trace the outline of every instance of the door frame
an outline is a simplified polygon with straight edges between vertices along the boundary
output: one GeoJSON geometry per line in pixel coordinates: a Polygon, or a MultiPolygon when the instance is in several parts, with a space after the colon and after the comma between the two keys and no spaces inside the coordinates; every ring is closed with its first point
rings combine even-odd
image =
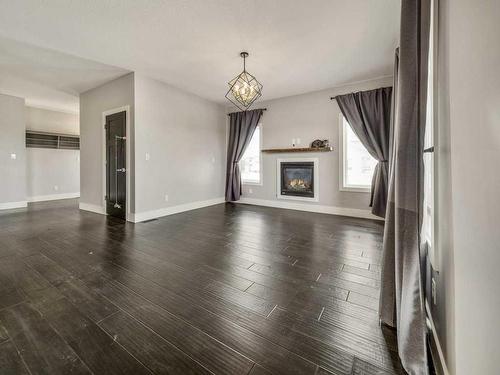
{"type": "Polygon", "coordinates": [[[126,141],[125,139],[126,147],[126,221],[132,222],[131,218],[130,193],[130,171],[131,173],[130,164],[131,137],[130,126],[130,105],[115,108],[102,112],[102,153],[103,157],[102,168],[102,203],[104,214],[107,215],[106,201],[105,201],[107,177],[106,168],[107,164],[106,141],[106,131],[105,127],[106,121],[106,117],[113,114],[125,111],[126,131],[126,141]]]}

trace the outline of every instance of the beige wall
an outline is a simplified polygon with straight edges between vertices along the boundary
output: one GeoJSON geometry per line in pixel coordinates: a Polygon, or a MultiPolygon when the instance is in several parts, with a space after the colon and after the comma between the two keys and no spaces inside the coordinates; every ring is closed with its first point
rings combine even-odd
{"type": "Polygon", "coordinates": [[[25,130],[26,117],[25,112],[25,102],[23,98],[0,94],[0,177],[1,181],[0,186],[0,208],[11,208],[25,204],[26,198],[26,173],[25,130]],[[11,159],[11,154],[16,154],[16,159],[11,159]]]}
{"type": "Polygon", "coordinates": [[[223,193],[225,142],[225,120],[223,108],[219,105],[172,87],[164,83],[132,73],[80,95],[81,167],[81,198],[80,203],[97,211],[104,211],[104,180],[103,175],[104,155],[102,151],[102,136],[103,132],[102,113],[111,109],[124,106],[130,106],[130,134],[128,135],[131,163],[129,171],[130,181],[130,220],[142,220],[167,214],[172,207],[223,198],[223,193]],[[150,159],[146,161],[146,153],[150,159]]]}
{"type": "Polygon", "coordinates": [[[499,270],[500,260],[500,165],[500,2],[495,0],[455,0],[449,2],[449,71],[451,146],[453,238],[455,273],[455,312],[456,374],[461,375],[498,373],[498,358],[500,354],[500,274],[499,270]]]}
{"type": "MultiPolygon", "coordinates": [[[[103,149],[103,112],[130,105],[130,125],[131,133],[127,136],[133,136],[134,86],[134,74],[130,73],[84,93],[80,94],[80,134],[81,138],[80,161],[80,203],[97,210],[104,210],[104,197],[105,193],[103,172],[105,157],[103,149]]],[[[133,199],[133,180],[131,176],[130,197],[133,199]]],[[[132,199],[130,210],[135,210],[132,199]]],[[[131,137],[128,141],[133,145],[133,141],[131,137]]],[[[133,167],[129,172],[133,174],[133,167]]]]}
{"type": "MultiPolygon", "coordinates": [[[[276,199],[276,162],[278,158],[318,157],[320,173],[319,194],[319,203],[307,202],[308,205],[317,205],[369,211],[369,194],[365,193],[341,191],[339,187],[340,170],[339,163],[339,118],[340,110],[335,100],[330,100],[331,96],[357,91],[372,89],[380,87],[392,86],[392,76],[359,83],[290,97],[260,102],[254,108],[267,108],[262,118],[263,149],[272,148],[290,147],[292,138],[301,138],[301,147],[308,147],[314,139],[328,139],[334,148],[334,152],[322,153],[286,154],[263,154],[263,186],[243,185],[243,198],[249,198],[270,201],[292,202],[276,199]]],[[[294,205],[301,203],[293,200],[294,205]]]]}
{"type": "Polygon", "coordinates": [[[70,134],[79,135],[79,115],[75,113],[69,113],[26,106],[26,129],[65,134],[70,134]]]}
{"type": "MultiPolygon", "coordinates": [[[[37,200],[60,197],[77,196],[80,190],[80,150],[74,150],[32,148],[26,148],[26,170],[27,174],[26,185],[27,200],[37,200]]],[[[79,134],[79,115],[31,107],[26,107],[26,128],[31,130],[63,134],[79,134]]]]}
{"type": "Polygon", "coordinates": [[[135,74],[135,133],[136,213],[140,214],[145,212],[166,209],[173,206],[214,199],[223,197],[225,141],[225,117],[223,107],[214,103],[155,80],[135,74]],[[150,156],[146,161],[146,154],[150,156]]]}
{"type": "Polygon", "coordinates": [[[500,1],[441,0],[440,4],[439,67],[438,71],[439,121],[438,159],[439,165],[438,194],[438,243],[440,254],[440,268],[438,276],[438,305],[433,307],[433,316],[449,370],[451,374],[461,375],[498,373],[498,357],[500,353],[500,294],[497,289],[500,284],[500,233],[499,229],[500,213],[500,45],[497,40],[500,33],[500,1]]]}

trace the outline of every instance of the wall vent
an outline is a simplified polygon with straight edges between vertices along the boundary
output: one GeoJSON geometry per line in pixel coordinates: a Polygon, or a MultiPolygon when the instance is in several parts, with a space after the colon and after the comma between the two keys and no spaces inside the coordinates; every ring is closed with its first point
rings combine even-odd
{"type": "Polygon", "coordinates": [[[40,148],[59,149],[63,149],[80,150],[80,140],[79,136],[62,134],[41,132],[37,131],[27,130],[26,133],[26,148],[40,148]]]}

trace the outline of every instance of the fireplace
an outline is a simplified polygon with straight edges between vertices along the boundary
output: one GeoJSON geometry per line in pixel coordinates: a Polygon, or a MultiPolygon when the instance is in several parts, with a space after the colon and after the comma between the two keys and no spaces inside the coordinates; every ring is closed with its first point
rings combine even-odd
{"type": "Polygon", "coordinates": [[[318,178],[317,173],[317,159],[279,159],[277,172],[278,176],[278,183],[277,187],[278,191],[278,198],[299,200],[316,201],[318,200],[317,191],[318,178]]]}

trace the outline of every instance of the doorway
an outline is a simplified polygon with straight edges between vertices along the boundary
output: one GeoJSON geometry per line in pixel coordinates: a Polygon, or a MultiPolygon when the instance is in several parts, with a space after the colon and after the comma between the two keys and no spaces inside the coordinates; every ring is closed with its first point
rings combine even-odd
{"type": "Polygon", "coordinates": [[[108,215],[126,220],[126,178],[127,174],[126,165],[126,112],[124,111],[106,116],[105,126],[106,140],[106,211],[108,215]]]}

